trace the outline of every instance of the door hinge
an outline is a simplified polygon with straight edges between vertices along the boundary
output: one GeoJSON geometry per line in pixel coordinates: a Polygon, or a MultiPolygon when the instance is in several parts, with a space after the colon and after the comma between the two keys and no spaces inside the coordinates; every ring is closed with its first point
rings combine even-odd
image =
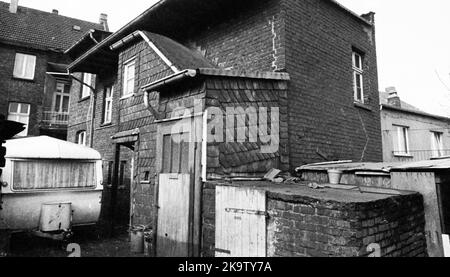
{"type": "Polygon", "coordinates": [[[231,255],[231,251],[230,250],[226,250],[218,248],[217,248],[212,249],[216,252],[220,253],[227,254],[231,255]]]}
{"type": "Polygon", "coordinates": [[[254,215],[262,216],[266,216],[266,217],[270,214],[266,213],[268,212],[256,210],[242,209],[230,208],[226,208],[225,211],[229,213],[247,214],[254,215]]]}

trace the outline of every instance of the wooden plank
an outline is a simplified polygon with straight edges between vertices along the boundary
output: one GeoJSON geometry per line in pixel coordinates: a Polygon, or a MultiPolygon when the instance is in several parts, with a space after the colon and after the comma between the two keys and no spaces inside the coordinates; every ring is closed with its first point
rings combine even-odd
{"type": "Polygon", "coordinates": [[[160,174],[158,207],[159,205],[158,218],[157,252],[159,257],[187,257],[189,249],[189,232],[190,222],[189,218],[190,204],[189,198],[190,192],[190,174],[181,174],[177,175],[171,174],[160,174]]]}
{"type": "Polygon", "coordinates": [[[225,254],[220,251],[216,252],[217,257],[231,256],[232,257],[266,257],[266,219],[265,215],[266,209],[266,196],[265,192],[249,188],[241,188],[229,186],[218,186],[216,189],[216,248],[218,249],[230,251],[230,254],[225,254]]]}

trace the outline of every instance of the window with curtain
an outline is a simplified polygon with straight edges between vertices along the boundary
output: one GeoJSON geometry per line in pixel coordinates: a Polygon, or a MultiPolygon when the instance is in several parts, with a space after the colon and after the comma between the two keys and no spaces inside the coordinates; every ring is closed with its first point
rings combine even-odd
{"type": "Polygon", "coordinates": [[[443,133],[439,132],[431,132],[432,148],[432,153],[433,157],[440,157],[444,156],[443,136],[443,133]]]}
{"type": "Polygon", "coordinates": [[[13,168],[13,188],[16,190],[28,190],[51,189],[87,188],[94,187],[96,186],[95,162],[72,161],[56,160],[31,160],[29,161],[14,161],[13,168]]]}
{"type": "Polygon", "coordinates": [[[409,142],[409,128],[405,126],[393,126],[396,128],[397,138],[396,136],[396,141],[394,141],[394,145],[396,145],[395,150],[395,154],[398,155],[410,155],[409,142]]]}
{"type": "Polygon", "coordinates": [[[20,53],[16,53],[14,70],[13,75],[16,78],[24,79],[29,80],[33,80],[35,76],[36,58],[36,57],[37,56],[20,53]]]}
{"type": "Polygon", "coordinates": [[[77,133],[77,138],[76,140],[77,144],[81,145],[86,146],[86,131],[81,131],[77,133]]]}

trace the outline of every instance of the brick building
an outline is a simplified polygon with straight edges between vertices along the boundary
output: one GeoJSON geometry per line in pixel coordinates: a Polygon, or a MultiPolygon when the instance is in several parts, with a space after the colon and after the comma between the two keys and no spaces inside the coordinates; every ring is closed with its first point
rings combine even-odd
{"type": "Polygon", "coordinates": [[[383,160],[386,162],[411,162],[447,157],[450,155],[450,118],[427,113],[401,100],[395,88],[391,87],[384,92],[380,93],[383,152],[383,160]]]}
{"type": "MultiPolygon", "coordinates": [[[[174,240],[189,241],[188,254],[199,255],[201,240],[201,203],[203,182],[207,180],[240,177],[260,177],[273,167],[288,171],[306,163],[336,160],[381,161],[382,157],[374,18],[373,12],[360,17],[332,0],[194,1],[177,1],[165,0],[157,3],[127,25],[78,57],[69,67],[70,72],[96,74],[95,93],[84,99],[74,87],[70,96],[81,101],[71,101],[70,111],[71,116],[68,139],[73,142],[87,138],[94,148],[102,152],[105,164],[104,177],[111,185],[108,194],[112,204],[121,199],[119,186],[127,193],[125,177],[131,180],[131,224],[143,224],[155,228],[160,245],[171,244],[172,230],[165,229],[168,225],[177,226],[179,236],[185,236],[174,240]],[[261,127],[262,121],[253,125],[249,124],[255,113],[264,111],[271,123],[280,121],[265,130],[279,136],[272,140],[251,127],[261,127]],[[248,126],[240,140],[224,143],[209,137],[227,137],[242,128],[242,120],[248,126]],[[247,111],[244,119],[230,122],[219,116],[230,109],[247,111]],[[188,136],[198,139],[185,144],[174,139],[188,136]],[[275,151],[264,151],[270,142],[277,142],[275,151]],[[213,127],[211,122],[224,125],[223,132],[213,127]]],[[[117,205],[110,205],[110,216],[114,216],[117,205]]]]}
{"type": "Polygon", "coordinates": [[[5,115],[9,119],[27,124],[27,129],[20,133],[20,136],[50,135],[57,138],[66,139],[67,133],[69,99],[72,80],[67,74],[66,66],[71,62],[70,57],[64,53],[67,48],[79,40],[84,34],[93,29],[103,30],[107,29],[106,16],[102,17],[102,23],[92,23],[59,15],[56,9],[50,13],[29,8],[18,6],[18,0],[11,0],[11,3],[0,2],[0,113],[5,115]]]}

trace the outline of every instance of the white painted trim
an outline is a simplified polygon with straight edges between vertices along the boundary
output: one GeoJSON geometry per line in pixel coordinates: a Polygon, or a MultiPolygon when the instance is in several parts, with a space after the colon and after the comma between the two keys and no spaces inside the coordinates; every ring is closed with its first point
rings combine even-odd
{"type": "Polygon", "coordinates": [[[208,109],[205,109],[203,116],[202,137],[201,161],[202,170],[201,174],[202,178],[202,181],[205,182],[207,181],[207,148],[208,130],[207,126],[208,120],[208,109]]]}
{"type": "Polygon", "coordinates": [[[181,71],[176,67],[175,66],[156,46],[153,42],[151,42],[149,38],[141,31],[137,31],[148,44],[157,55],[171,68],[174,73],[177,73],[181,71]]]}

